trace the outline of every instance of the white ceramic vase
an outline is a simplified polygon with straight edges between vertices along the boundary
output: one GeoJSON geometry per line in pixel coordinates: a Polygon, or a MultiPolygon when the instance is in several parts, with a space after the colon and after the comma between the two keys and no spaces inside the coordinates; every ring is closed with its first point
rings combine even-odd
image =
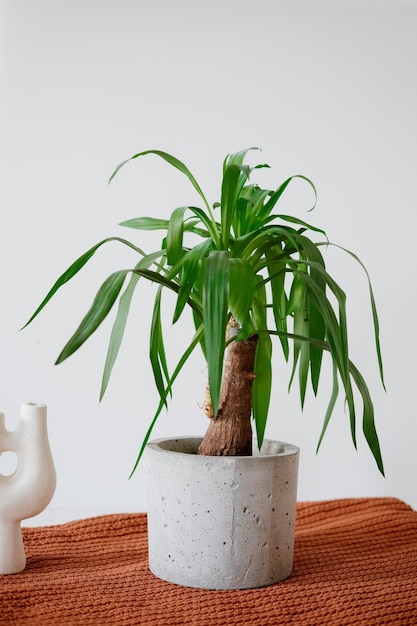
{"type": "Polygon", "coordinates": [[[48,505],[54,493],[56,484],[56,475],[47,432],[47,407],[43,404],[26,403],[22,405],[20,420],[16,429],[11,432],[5,428],[4,414],[0,412],[0,453],[11,451],[15,453],[17,458],[17,466],[14,472],[8,476],[0,474],[0,574],[10,574],[20,572],[25,568],[26,560],[20,525],[21,520],[37,515],[48,505]]]}
{"type": "Polygon", "coordinates": [[[149,568],[154,574],[164,580],[186,586],[211,589],[240,589],[260,587],[273,584],[287,578],[292,572],[294,539],[299,449],[293,445],[268,440],[264,442],[261,452],[251,457],[216,457],[196,455],[201,438],[178,438],[151,442],[147,446],[149,568]]]}

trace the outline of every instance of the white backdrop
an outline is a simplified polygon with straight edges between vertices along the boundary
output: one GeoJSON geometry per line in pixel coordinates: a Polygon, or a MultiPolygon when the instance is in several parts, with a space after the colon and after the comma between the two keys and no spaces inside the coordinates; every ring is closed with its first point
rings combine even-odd
{"type": "MultiPolygon", "coordinates": [[[[263,149],[259,159],[272,165],[261,182],[276,186],[290,174],[301,173],[313,179],[320,197],[315,212],[307,215],[311,198],[300,192],[290,194],[281,207],[325,228],[331,240],[355,251],[369,268],[379,309],[387,394],[378,381],[365,276],[352,261],[333,251],[328,253],[328,264],[347,287],[352,355],[371,386],[387,477],[381,478],[359,430],[358,453],[351,444],[347,417],[341,401],[318,456],[315,452],[328,390],[325,384],[317,401],[310,397],[302,414],[296,393],[286,394],[289,373],[276,347],[274,392],[267,435],[301,446],[299,500],[359,496],[395,496],[417,507],[415,443],[417,439],[415,398],[416,358],[415,316],[417,309],[415,267],[417,133],[416,129],[417,11],[416,2],[266,1],[179,2],[111,0],[10,0],[2,3],[4,54],[2,85],[3,148],[0,259],[2,301],[0,332],[0,405],[13,429],[23,400],[47,403],[50,438],[58,474],[58,488],[47,515],[34,521],[51,520],[54,513],[72,509],[69,515],[146,509],[144,477],[140,469],[129,482],[127,478],[157,402],[147,357],[150,289],[138,293],[124,345],[105,399],[99,406],[98,395],[111,320],[70,360],[55,368],[53,362],[89,305],[96,290],[110,271],[132,265],[134,259],[115,243],[102,250],[73,284],[67,285],[32,326],[18,332],[59,274],[81,253],[101,238],[116,234],[137,239],[138,233],[117,227],[119,221],[140,215],[167,216],[173,207],[198,202],[194,191],[183,177],[153,157],[128,166],[109,188],[106,181],[117,164],[137,151],[154,148],[170,151],[188,164],[213,203],[218,199],[222,159],[227,153],[255,145],[263,149]]],[[[205,383],[202,359],[197,355],[179,378],[169,412],[161,416],[153,436],[203,434],[207,420],[199,409],[205,383]]],[[[186,329],[180,327],[169,333],[171,356],[179,350],[186,329]]]]}

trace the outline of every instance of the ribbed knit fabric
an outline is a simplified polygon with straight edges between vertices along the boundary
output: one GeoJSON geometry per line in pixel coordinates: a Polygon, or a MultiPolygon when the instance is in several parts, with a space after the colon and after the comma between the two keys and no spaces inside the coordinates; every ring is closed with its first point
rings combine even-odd
{"type": "Polygon", "coordinates": [[[359,626],[417,626],[417,513],[400,500],[385,498],[339,500],[298,505],[293,576],[283,582],[263,589],[239,591],[210,591],[186,588],[160,581],[149,572],[147,562],[146,514],[126,514],[103,516],[50,527],[23,529],[27,558],[27,569],[18,575],[0,576],[0,624],[40,626],[105,625],[118,626],[235,626],[289,626],[359,626]]]}

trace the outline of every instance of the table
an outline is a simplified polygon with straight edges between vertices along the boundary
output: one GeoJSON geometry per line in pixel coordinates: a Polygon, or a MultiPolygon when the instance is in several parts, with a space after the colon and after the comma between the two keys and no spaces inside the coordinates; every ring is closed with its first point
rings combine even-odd
{"type": "Polygon", "coordinates": [[[305,626],[386,625],[417,626],[417,512],[400,500],[393,498],[360,498],[298,504],[293,575],[285,581],[262,589],[235,591],[213,591],[185,588],[159,580],[150,573],[147,566],[147,537],[146,514],[138,513],[105,515],[48,527],[22,528],[27,557],[27,568],[19,574],[0,577],[0,624],[40,626],[58,625],[167,626],[228,626],[252,624],[256,626],[300,625],[305,626]]]}

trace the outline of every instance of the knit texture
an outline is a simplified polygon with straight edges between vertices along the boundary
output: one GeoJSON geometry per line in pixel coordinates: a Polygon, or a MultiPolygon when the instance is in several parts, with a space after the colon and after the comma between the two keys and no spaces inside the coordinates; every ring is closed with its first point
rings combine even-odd
{"type": "Polygon", "coordinates": [[[285,581],[263,589],[238,591],[211,591],[185,588],[159,580],[148,571],[147,559],[146,514],[121,514],[104,516],[47,527],[22,529],[28,564],[23,573],[0,577],[0,624],[40,626],[74,625],[121,626],[181,626],[185,625],[208,626],[275,626],[279,625],[324,626],[364,625],[369,626],[417,626],[417,513],[398,499],[374,498],[370,499],[350,499],[298,504],[293,575],[285,581]]]}

